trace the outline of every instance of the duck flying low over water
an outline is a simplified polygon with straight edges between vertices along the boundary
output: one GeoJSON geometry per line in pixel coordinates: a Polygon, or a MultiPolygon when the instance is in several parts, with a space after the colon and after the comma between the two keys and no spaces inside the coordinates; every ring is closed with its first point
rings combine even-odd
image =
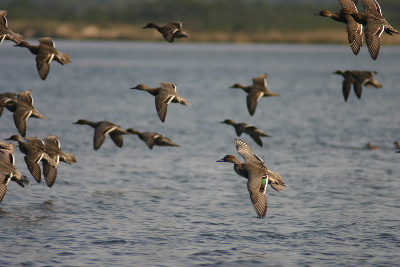
{"type": "Polygon", "coordinates": [[[27,122],[30,117],[42,119],[48,119],[42,114],[34,107],[33,90],[27,90],[29,91],[22,92],[17,94],[17,101],[13,100],[7,103],[6,108],[14,112],[13,117],[15,125],[18,131],[23,137],[26,135],[27,127],[27,122]]]}
{"type": "Polygon", "coordinates": [[[242,133],[248,134],[258,145],[262,147],[263,145],[261,138],[262,137],[271,137],[271,136],[254,126],[247,123],[237,123],[230,119],[227,119],[219,123],[222,123],[233,126],[238,137],[239,136],[240,137],[242,133]]]}
{"type": "Polygon", "coordinates": [[[259,99],[263,97],[277,96],[281,96],[280,95],[269,90],[267,86],[267,82],[266,80],[268,76],[268,73],[264,73],[252,79],[253,83],[253,84],[249,86],[245,86],[239,83],[237,83],[230,87],[231,88],[236,88],[241,89],[247,93],[247,99],[246,97],[247,107],[250,115],[253,116],[256,110],[259,99]]]}
{"type": "MultiPolygon", "coordinates": [[[[44,139],[44,143],[46,148],[46,151],[50,158],[54,160],[58,166],[59,161],[62,161],[69,164],[73,164],[73,163],[77,162],[76,159],[75,155],[71,153],[66,153],[62,151],[60,142],[58,136],[54,135],[49,135],[44,139]]],[[[43,173],[48,187],[52,187],[55,182],[56,176],[56,175],[51,176],[48,174],[55,171],[57,175],[57,169],[50,165],[44,165],[43,168],[43,173]]]]}
{"type": "Polygon", "coordinates": [[[364,29],[367,46],[370,54],[373,60],[376,60],[378,57],[381,45],[381,40],[380,38],[383,32],[385,32],[390,35],[394,33],[399,34],[399,32],[390,25],[383,16],[381,8],[376,0],[361,0],[364,6],[364,12],[362,13],[350,8],[344,7],[340,10],[340,14],[348,16],[352,16],[355,21],[363,25],[364,29]]]}
{"type": "Polygon", "coordinates": [[[108,134],[116,146],[121,148],[123,145],[123,134],[130,134],[120,126],[108,121],[93,122],[83,119],[81,119],[72,124],[84,125],[88,125],[94,128],[93,149],[97,150],[101,147],[105,140],[108,134]]]}
{"type": "MultiPolygon", "coordinates": [[[[5,140],[17,141],[19,149],[25,155],[24,159],[29,171],[38,183],[42,182],[41,181],[41,168],[39,164],[41,161],[45,169],[46,168],[49,168],[53,170],[57,167],[57,163],[47,154],[45,145],[42,140],[37,137],[25,137],[25,141],[21,136],[17,135],[13,135],[9,138],[5,140]],[[50,165],[52,166],[45,166],[50,165]]],[[[57,173],[55,170],[46,174],[45,180],[54,180],[57,173]]]]}
{"type": "Polygon", "coordinates": [[[364,71],[350,70],[342,71],[338,70],[332,74],[342,75],[344,78],[342,85],[342,89],[344,100],[347,101],[352,87],[353,86],[356,95],[360,100],[362,92],[362,86],[366,86],[370,87],[381,88],[384,86],[378,82],[373,75],[378,73],[375,71],[364,71]]]}
{"type": "Polygon", "coordinates": [[[182,27],[182,23],[177,21],[174,21],[169,23],[164,26],[160,26],[155,23],[148,23],[145,27],[144,25],[143,29],[149,28],[153,28],[160,32],[167,41],[171,43],[174,41],[174,38],[187,38],[191,36],[188,33],[184,31],[182,27]]]}
{"type": "Polygon", "coordinates": [[[247,179],[247,187],[250,194],[250,197],[256,212],[260,219],[266,217],[267,207],[267,200],[266,193],[267,185],[270,184],[272,188],[277,191],[281,191],[285,189],[285,184],[281,176],[277,173],[270,170],[264,165],[264,161],[254,153],[250,146],[244,141],[240,139],[235,139],[235,145],[238,153],[246,160],[243,164],[235,155],[227,155],[222,159],[216,162],[229,162],[234,164],[234,169],[237,174],[247,179]]]}
{"type": "Polygon", "coordinates": [[[141,132],[137,130],[132,128],[128,128],[127,131],[128,132],[132,134],[137,135],[141,140],[145,142],[149,149],[153,149],[154,146],[173,146],[178,147],[180,146],[172,141],[172,140],[161,134],[153,132],[141,132]]]}
{"type": "Polygon", "coordinates": [[[55,60],[62,65],[71,63],[71,59],[69,55],[60,52],[56,47],[54,42],[52,38],[47,37],[45,38],[38,38],[39,44],[40,45],[36,46],[32,45],[25,41],[22,41],[16,44],[15,46],[28,48],[30,52],[36,56],[36,65],[39,75],[42,80],[45,80],[50,70],[50,65],[51,61],[55,60]]]}
{"type": "Polygon", "coordinates": [[[15,165],[15,159],[14,155],[15,151],[15,145],[12,143],[4,143],[0,141],[0,204],[8,189],[8,185],[10,181],[14,181],[22,187],[26,185],[30,185],[30,181],[25,177],[27,176],[22,175],[15,165]]]}
{"type": "Polygon", "coordinates": [[[160,82],[161,87],[150,87],[144,84],[140,84],[130,89],[135,89],[148,92],[154,96],[155,96],[155,104],[158,115],[161,121],[164,123],[166,118],[167,112],[168,107],[169,103],[178,103],[184,105],[191,105],[191,103],[178,94],[176,84],[164,82],[160,82]]]}
{"type": "Polygon", "coordinates": [[[3,41],[4,40],[10,40],[14,42],[14,43],[18,43],[24,40],[24,38],[21,34],[15,33],[9,29],[8,24],[6,17],[7,13],[8,13],[7,10],[0,10],[0,45],[3,41]]]}
{"type": "MultiPolygon", "coordinates": [[[[346,24],[346,27],[348,36],[348,40],[351,48],[354,54],[357,55],[362,47],[363,41],[362,33],[363,29],[362,25],[355,21],[355,20],[351,15],[347,15],[339,12],[333,12],[326,10],[322,10],[316,15],[324,17],[328,17],[335,21],[341,22],[346,24]]],[[[358,12],[356,6],[357,1],[351,0],[339,0],[342,6],[342,9],[347,9],[350,11],[355,13],[358,12]]]]}

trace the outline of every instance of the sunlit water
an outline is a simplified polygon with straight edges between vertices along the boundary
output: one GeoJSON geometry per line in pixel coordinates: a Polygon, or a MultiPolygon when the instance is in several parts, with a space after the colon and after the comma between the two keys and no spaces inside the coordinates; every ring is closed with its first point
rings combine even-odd
{"type": "MultiPolygon", "coordinates": [[[[90,42],[56,40],[57,48],[71,55],[73,63],[63,66],[53,61],[49,77],[43,82],[38,76],[33,55],[25,48],[14,47],[6,40],[0,47],[0,63],[1,92],[19,92],[33,89],[36,108],[49,120],[29,119],[27,136],[45,137],[50,134],[59,135],[63,150],[77,155],[78,163],[70,166],[60,162],[57,181],[51,189],[34,181],[26,167],[21,152],[17,152],[17,167],[31,179],[33,185],[22,189],[13,182],[0,207],[0,266],[11,266],[307,266],[339,265],[344,266],[394,266],[400,262],[400,193],[399,168],[400,154],[396,154],[393,142],[400,139],[400,96],[399,47],[383,46],[378,61],[372,61],[365,46],[357,57],[348,46],[182,44],[178,43],[90,42]],[[258,219],[250,201],[245,180],[235,174],[231,164],[214,162],[227,154],[237,155],[234,145],[235,133],[233,127],[218,123],[226,118],[251,123],[273,136],[263,139],[264,147],[259,147],[247,136],[242,136],[271,169],[281,173],[287,183],[287,190],[279,193],[268,188],[269,207],[266,219],[258,219]],[[163,133],[182,146],[149,148],[136,136],[124,136],[124,148],[117,148],[109,138],[97,152],[92,149],[93,128],[71,124],[79,119],[108,120],[127,128],[163,133]],[[128,89],[142,83],[156,87],[160,81],[177,83],[179,93],[194,105],[190,106],[171,104],[164,125],[158,118],[154,105],[154,97],[147,93],[128,89]],[[352,92],[346,104],[341,93],[342,77],[331,72],[347,69],[377,70],[376,78],[385,86],[380,90],[365,88],[359,101],[352,92]],[[243,91],[228,88],[234,83],[251,84],[251,78],[265,72],[269,72],[268,87],[282,96],[261,99],[254,117],[249,116],[243,91]],[[379,146],[380,150],[367,150],[363,148],[368,141],[379,146]]],[[[10,113],[6,109],[0,119],[0,137],[4,139],[17,132],[10,113]]]]}

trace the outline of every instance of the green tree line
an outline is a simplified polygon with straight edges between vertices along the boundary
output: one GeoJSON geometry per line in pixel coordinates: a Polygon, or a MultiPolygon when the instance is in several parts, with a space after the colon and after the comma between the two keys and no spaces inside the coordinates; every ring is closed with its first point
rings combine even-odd
{"type": "MultiPolygon", "coordinates": [[[[0,9],[8,9],[10,19],[39,20],[52,20],[64,22],[88,22],[100,25],[107,25],[115,23],[142,25],[150,21],[162,24],[174,20],[185,22],[185,26],[193,31],[214,31],[237,32],[244,31],[248,32],[277,31],[301,31],[337,28],[339,24],[326,18],[317,17],[313,15],[324,9],[335,11],[339,11],[341,7],[339,1],[332,0],[328,1],[293,1],[285,0],[279,1],[257,0],[132,0],[113,1],[109,0],[92,0],[88,1],[76,0],[3,0],[0,9]]],[[[400,0],[379,0],[385,18],[396,28],[400,25],[400,17],[398,13],[400,6],[400,0]]],[[[363,11],[362,3],[358,3],[358,11],[363,11]]]]}

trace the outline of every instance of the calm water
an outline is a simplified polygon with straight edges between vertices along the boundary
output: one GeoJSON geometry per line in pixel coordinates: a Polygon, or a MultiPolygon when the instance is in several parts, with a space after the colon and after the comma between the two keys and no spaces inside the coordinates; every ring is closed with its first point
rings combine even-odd
{"type": "MultiPolygon", "coordinates": [[[[400,205],[399,154],[394,153],[393,141],[400,140],[400,72],[399,67],[400,47],[383,46],[378,61],[373,61],[364,46],[359,56],[354,56],[348,46],[260,45],[233,45],[207,44],[60,41],[55,42],[61,51],[72,54],[73,64],[62,66],[54,62],[46,82],[39,79],[35,66],[34,56],[26,49],[13,47],[8,41],[0,46],[0,66],[1,92],[34,90],[35,105],[49,120],[29,119],[27,136],[59,135],[64,151],[74,153],[79,161],[74,165],[60,164],[58,177],[53,188],[34,182],[26,167],[21,153],[17,153],[17,167],[32,180],[32,186],[22,189],[13,182],[0,207],[0,266],[309,266],[394,266],[400,263],[400,205]],[[264,140],[264,148],[258,147],[248,136],[242,136],[266,162],[268,167],[282,174],[288,189],[280,193],[268,189],[269,210],[265,219],[258,219],[251,204],[244,179],[235,174],[232,165],[214,162],[227,154],[236,154],[233,127],[218,122],[228,118],[241,122],[252,123],[273,136],[264,140]],[[168,136],[182,147],[156,147],[150,151],[137,136],[124,136],[124,148],[119,149],[108,138],[98,152],[92,149],[93,128],[71,124],[81,118],[95,121],[108,120],[127,128],[159,132],[168,136]],[[160,81],[177,83],[179,93],[194,105],[190,106],[171,104],[164,125],[158,118],[154,105],[154,98],[148,93],[128,89],[140,83],[157,86],[160,81]],[[376,78],[385,86],[380,90],[365,88],[359,101],[352,92],[346,104],[341,93],[342,78],[331,73],[339,69],[377,70],[376,78]],[[262,99],[253,118],[247,112],[244,91],[228,89],[233,83],[251,84],[251,78],[264,72],[269,72],[268,87],[282,96],[262,99]],[[368,141],[380,146],[380,151],[362,149],[368,141]]],[[[17,132],[10,112],[5,110],[0,120],[0,137],[4,139],[17,132]]]]}

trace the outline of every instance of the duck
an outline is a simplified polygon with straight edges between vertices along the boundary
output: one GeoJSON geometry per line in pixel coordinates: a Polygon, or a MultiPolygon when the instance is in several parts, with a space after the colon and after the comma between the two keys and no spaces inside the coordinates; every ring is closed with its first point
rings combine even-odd
{"type": "Polygon", "coordinates": [[[10,40],[14,42],[14,43],[18,43],[24,40],[24,38],[21,34],[15,33],[9,29],[8,24],[6,17],[6,16],[8,12],[7,10],[0,10],[0,45],[3,41],[4,40],[10,40]]]}
{"type": "Polygon", "coordinates": [[[24,47],[28,48],[30,52],[36,56],[36,64],[39,75],[42,80],[45,80],[49,73],[50,69],[50,64],[53,59],[62,65],[72,63],[71,58],[69,54],[65,54],[60,52],[56,47],[54,42],[52,38],[48,37],[38,39],[40,45],[36,46],[32,45],[25,41],[18,42],[15,46],[20,47],[24,47]]]}
{"type": "Polygon", "coordinates": [[[18,142],[18,146],[20,151],[25,154],[24,159],[29,171],[36,181],[39,183],[41,182],[41,168],[39,164],[41,161],[45,169],[47,168],[53,170],[45,175],[45,180],[55,180],[55,176],[57,175],[56,166],[57,168],[57,163],[47,154],[45,145],[42,140],[37,137],[25,137],[25,141],[20,135],[13,135],[6,140],[10,140],[18,142]],[[50,165],[52,166],[45,166],[50,165]]]}
{"type": "Polygon", "coordinates": [[[132,134],[137,135],[141,140],[145,142],[149,149],[153,149],[154,146],[171,146],[178,147],[180,146],[172,141],[172,140],[165,136],[161,134],[153,132],[141,132],[137,130],[132,128],[128,128],[127,131],[128,132],[132,134]]]}
{"type": "Polygon", "coordinates": [[[280,96],[280,95],[274,92],[269,90],[267,87],[267,82],[266,80],[268,76],[268,73],[264,73],[252,79],[253,83],[253,84],[249,86],[245,86],[239,83],[236,83],[229,88],[232,88],[241,89],[247,93],[247,107],[250,115],[253,116],[256,110],[258,102],[261,97],[280,96]]]}
{"type": "Polygon", "coordinates": [[[109,135],[116,146],[120,148],[123,146],[123,134],[130,134],[120,126],[108,121],[102,121],[94,122],[83,119],[82,118],[72,124],[84,125],[88,125],[94,128],[93,149],[97,150],[101,147],[105,140],[107,135],[109,135]]]}
{"type": "Polygon", "coordinates": [[[400,141],[396,141],[393,143],[396,149],[400,149],[400,141]]]}
{"type": "Polygon", "coordinates": [[[227,155],[216,162],[226,162],[233,163],[235,172],[248,180],[247,187],[250,194],[250,198],[257,214],[259,218],[263,218],[266,216],[267,208],[267,200],[266,191],[268,183],[274,190],[279,191],[285,190],[285,183],[280,174],[277,173],[270,170],[264,165],[264,161],[254,153],[251,147],[244,141],[240,139],[235,139],[235,146],[239,154],[244,158],[245,162],[241,163],[237,157],[233,155],[227,155]]]}
{"type": "Polygon", "coordinates": [[[347,102],[350,92],[352,84],[356,95],[360,100],[362,91],[362,86],[366,86],[370,87],[381,88],[384,86],[378,82],[373,75],[378,73],[375,71],[364,71],[350,70],[342,71],[338,70],[333,73],[334,74],[342,75],[344,78],[342,85],[342,91],[345,102],[346,100],[347,102]]]}
{"type": "Polygon", "coordinates": [[[380,148],[381,147],[371,144],[373,143],[368,142],[366,145],[366,148],[370,150],[379,150],[380,148]]]}
{"type": "Polygon", "coordinates": [[[160,87],[150,87],[144,84],[140,84],[129,89],[135,89],[143,91],[146,91],[155,96],[155,104],[158,115],[161,121],[164,123],[166,118],[167,112],[168,107],[169,103],[177,103],[188,106],[192,104],[181,96],[178,94],[176,84],[167,82],[160,82],[160,87]]]}
{"type": "MultiPolygon", "coordinates": [[[[1,170],[0,177],[0,204],[8,191],[8,185],[10,182],[11,181],[16,181],[22,187],[24,187],[24,184],[20,183],[19,182],[18,178],[17,180],[15,174],[11,172],[6,174],[5,175],[3,170],[1,170]]],[[[2,168],[1,166],[0,168],[2,168]]]]}
{"type": "MultiPolygon", "coordinates": [[[[358,54],[362,46],[363,42],[363,38],[362,34],[363,28],[361,24],[357,23],[351,15],[347,15],[339,12],[333,12],[326,10],[322,10],[316,15],[330,18],[335,21],[341,22],[346,24],[346,27],[348,36],[348,40],[353,53],[356,55],[358,54]]],[[[342,10],[344,7],[352,12],[358,12],[356,7],[357,1],[351,0],[339,0],[342,6],[342,10]]]]}
{"type": "Polygon", "coordinates": [[[390,35],[394,33],[399,34],[399,32],[390,25],[383,16],[379,3],[375,0],[361,0],[364,6],[364,12],[362,13],[356,10],[345,7],[340,10],[340,13],[344,15],[348,15],[352,16],[354,20],[364,26],[365,37],[368,49],[371,57],[375,61],[378,57],[381,45],[381,40],[380,38],[383,32],[385,32],[390,35]]]}
{"type": "Polygon", "coordinates": [[[245,123],[237,123],[234,121],[230,119],[225,119],[224,121],[220,122],[228,125],[232,125],[234,127],[236,134],[240,137],[242,133],[248,134],[261,148],[263,145],[261,138],[262,137],[272,137],[251,124],[245,123]]]}
{"type": "MultiPolygon", "coordinates": [[[[72,164],[77,162],[76,159],[75,155],[71,153],[66,153],[62,151],[61,146],[58,135],[48,135],[44,140],[44,144],[46,148],[46,151],[50,158],[52,158],[57,165],[58,165],[59,161],[62,161],[71,165],[72,164]]],[[[45,179],[46,181],[47,186],[51,188],[54,184],[55,183],[56,175],[51,176],[47,175],[51,172],[57,172],[57,169],[50,165],[44,165],[43,167],[43,171],[44,177],[54,178],[53,180],[49,179],[45,179]]]]}
{"type": "Polygon", "coordinates": [[[11,105],[16,105],[9,110],[14,111],[13,116],[14,122],[16,127],[18,131],[21,136],[25,137],[27,129],[27,120],[32,117],[42,119],[48,119],[42,114],[34,107],[33,90],[27,90],[29,91],[22,92],[17,94],[17,101],[11,105]]]}
{"type": "Polygon", "coordinates": [[[26,185],[30,185],[30,182],[25,175],[22,175],[20,171],[16,168],[15,163],[15,155],[14,157],[15,149],[15,145],[12,143],[5,143],[0,140],[0,204],[8,190],[8,185],[12,180],[22,187],[26,185]]]}
{"type": "Polygon", "coordinates": [[[152,28],[156,29],[158,31],[162,34],[166,41],[170,42],[171,44],[174,40],[174,38],[189,38],[190,36],[187,32],[183,31],[182,24],[183,23],[178,21],[174,21],[169,23],[164,26],[160,26],[155,23],[150,22],[150,23],[143,27],[143,29],[152,28]]]}

